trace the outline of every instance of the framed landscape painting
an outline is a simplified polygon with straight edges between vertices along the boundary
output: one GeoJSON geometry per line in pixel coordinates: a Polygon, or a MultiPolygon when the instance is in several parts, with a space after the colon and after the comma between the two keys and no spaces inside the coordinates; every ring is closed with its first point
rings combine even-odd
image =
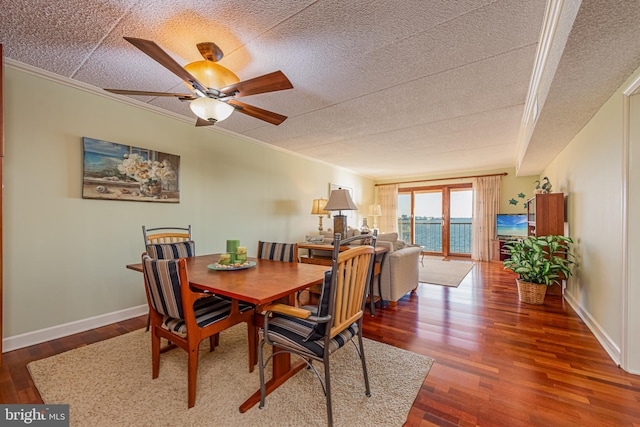
{"type": "Polygon", "coordinates": [[[179,156],[87,137],[83,137],[83,174],[82,197],[88,199],[94,199],[138,201],[168,203],[179,203],[179,180],[180,160],[179,156]]]}

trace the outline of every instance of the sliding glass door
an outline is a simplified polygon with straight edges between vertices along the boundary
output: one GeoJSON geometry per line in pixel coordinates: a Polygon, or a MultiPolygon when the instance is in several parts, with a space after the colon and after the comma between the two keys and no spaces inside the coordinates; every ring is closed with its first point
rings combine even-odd
{"type": "Polygon", "coordinates": [[[470,184],[439,186],[400,189],[398,196],[398,227],[400,238],[406,242],[421,245],[424,252],[432,254],[470,256],[471,252],[472,189],[470,184]]]}

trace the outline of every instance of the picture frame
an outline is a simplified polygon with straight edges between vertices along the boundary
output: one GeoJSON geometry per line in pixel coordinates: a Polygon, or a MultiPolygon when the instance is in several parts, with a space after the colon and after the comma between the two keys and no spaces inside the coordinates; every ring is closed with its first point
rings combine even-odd
{"type": "Polygon", "coordinates": [[[138,147],[115,143],[88,137],[83,137],[83,170],[82,199],[91,199],[131,201],[166,203],[179,203],[180,197],[179,184],[180,162],[180,156],[138,147]]]}

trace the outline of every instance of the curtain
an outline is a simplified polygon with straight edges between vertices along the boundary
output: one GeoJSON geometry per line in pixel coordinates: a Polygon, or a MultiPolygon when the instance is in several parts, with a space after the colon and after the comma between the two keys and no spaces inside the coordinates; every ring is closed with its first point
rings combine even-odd
{"type": "Polygon", "coordinates": [[[490,261],[491,257],[491,240],[496,238],[496,216],[499,212],[500,200],[500,190],[501,176],[477,177],[473,182],[474,198],[474,204],[472,224],[472,259],[482,261],[490,261]]]}
{"type": "Polygon", "coordinates": [[[382,216],[380,217],[379,226],[381,232],[397,232],[398,221],[397,208],[398,188],[398,184],[390,184],[386,185],[378,185],[378,201],[381,206],[382,216]]]}

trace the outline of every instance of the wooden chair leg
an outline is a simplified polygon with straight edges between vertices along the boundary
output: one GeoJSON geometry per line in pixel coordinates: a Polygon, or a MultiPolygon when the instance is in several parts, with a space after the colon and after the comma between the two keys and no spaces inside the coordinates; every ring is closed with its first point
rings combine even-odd
{"type": "Polygon", "coordinates": [[[392,307],[396,307],[397,305],[397,301],[391,301],[390,299],[389,304],[389,306],[392,307]]]}
{"type": "Polygon", "coordinates": [[[161,341],[160,337],[156,335],[155,330],[155,326],[151,329],[152,338],[152,379],[158,378],[159,372],[160,347],[160,341],[161,341]]]}
{"type": "Polygon", "coordinates": [[[213,352],[218,345],[219,347],[220,339],[219,333],[216,334],[212,335],[209,338],[210,348],[210,352],[213,352]]]}
{"type": "Polygon", "coordinates": [[[197,373],[198,357],[198,349],[199,345],[196,345],[195,348],[190,348],[188,354],[188,408],[192,408],[195,404],[196,388],[197,373]]]}

